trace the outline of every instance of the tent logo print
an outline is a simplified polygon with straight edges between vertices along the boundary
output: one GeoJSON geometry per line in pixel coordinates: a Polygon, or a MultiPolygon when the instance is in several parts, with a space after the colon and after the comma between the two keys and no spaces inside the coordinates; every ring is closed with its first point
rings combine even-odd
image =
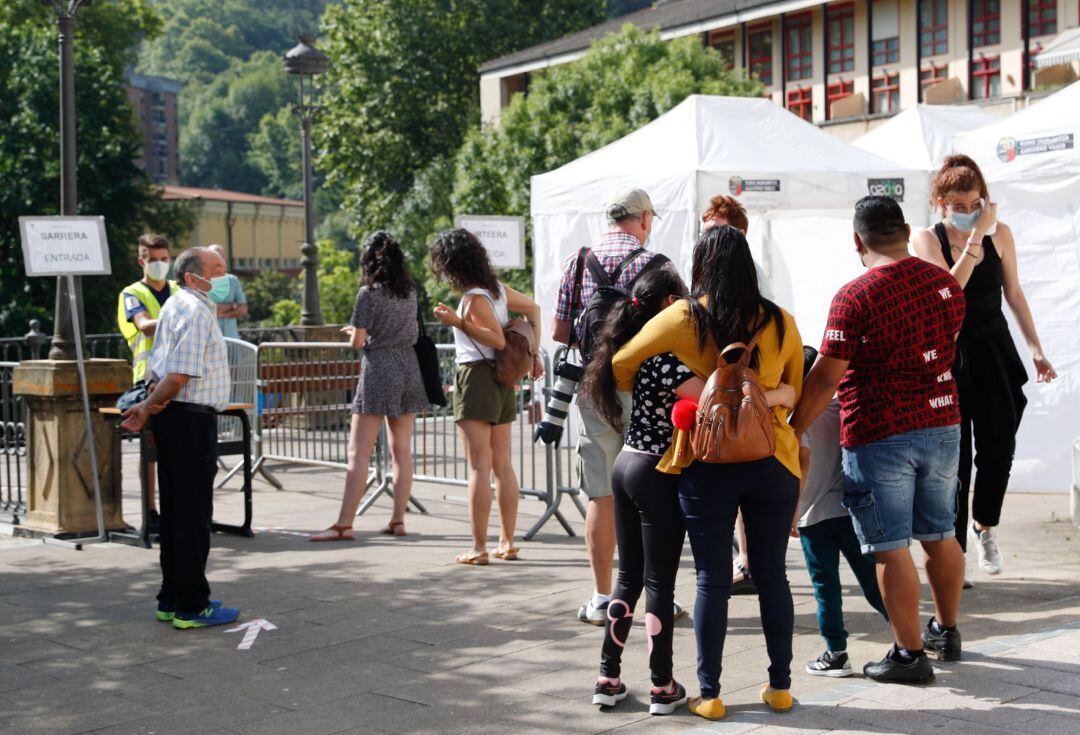
{"type": "Polygon", "coordinates": [[[890,197],[899,202],[903,202],[904,198],[904,178],[871,178],[867,180],[869,195],[890,197]]]}
{"type": "Polygon", "coordinates": [[[1009,137],[1005,137],[1000,140],[997,146],[997,155],[1000,160],[1007,163],[1015,160],[1017,153],[1017,143],[1016,139],[1009,137]]]}
{"type": "Polygon", "coordinates": [[[745,180],[738,176],[733,176],[729,178],[729,190],[732,195],[737,196],[747,192],[777,192],[781,191],[781,181],[778,179],[755,179],[745,180]]]}

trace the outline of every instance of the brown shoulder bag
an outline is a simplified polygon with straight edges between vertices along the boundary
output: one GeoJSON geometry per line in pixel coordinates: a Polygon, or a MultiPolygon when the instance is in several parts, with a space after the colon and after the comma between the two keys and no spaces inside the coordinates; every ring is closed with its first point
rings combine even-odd
{"type": "MultiPolygon", "coordinates": [[[[505,343],[504,348],[495,351],[495,358],[492,365],[496,382],[504,388],[516,388],[524,377],[532,370],[537,352],[537,348],[535,331],[530,323],[522,319],[511,319],[502,327],[505,343]]],[[[494,300],[485,294],[496,314],[498,313],[494,300]]],[[[475,341],[470,339],[479,351],[483,352],[475,341]]]]}
{"type": "Polygon", "coordinates": [[[775,453],[776,441],[770,410],[756,372],[748,366],[757,341],[756,334],[749,344],[738,342],[730,344],[718,353],[716,370],[711,374],[701,395],[691,438],[692,449],[697,460],[709,463],[732,463],[760,460],[775,453]],[[729,362],[728,355],[742,349],[742,356],[736,362],[729,362]]]}

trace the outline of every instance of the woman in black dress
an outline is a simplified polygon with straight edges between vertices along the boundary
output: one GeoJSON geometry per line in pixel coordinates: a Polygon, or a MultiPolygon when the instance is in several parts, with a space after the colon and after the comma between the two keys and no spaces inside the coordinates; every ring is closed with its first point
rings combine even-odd
{"type": "Polygon", "coordinates": [[[1009,479],[1015,448],[1015,438],[1026,402],[1022,387],[1029,378],[1011,337],[1002,307],[1002,296],[1010,308],[1031,353],[1038,382],[1049,382],[1058,376],[1043,352],[1030,310],[1018,278],[1016,247],[1010,227],[996,220],[996,205],[990,201],[985,181],[976,163],[965,155],[947,156],[932,182],[932,201],[942,214],[942,222],[914,234],[911,241],[918,256],[951,272],[963,288],[968,306],[958,341],[957,361],[952,371],[959,391],[962,425],[956,536],[965,551],[968,536],[976,544],[979,566],[990,575],[1002,570],[1002,558],[995,533],[1009,479]],[[968,530],[968,502],[973,460],[976,472],[971,512],[973,524],[968,530]]]}

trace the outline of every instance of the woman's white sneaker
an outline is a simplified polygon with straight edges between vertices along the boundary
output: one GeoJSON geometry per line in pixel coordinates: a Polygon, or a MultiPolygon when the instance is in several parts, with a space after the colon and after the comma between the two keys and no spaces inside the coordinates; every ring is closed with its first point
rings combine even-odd
{"type": "Polygon", "coordinates": [[[970,530],[970,539],[976,546],[979,567],[985,572],[992,575],[998,574],[1002,571],[1003,563],[999,546],[997,541],[995,529],[991,527],[981,531],[977,530],[973,524],[970,530]]]}

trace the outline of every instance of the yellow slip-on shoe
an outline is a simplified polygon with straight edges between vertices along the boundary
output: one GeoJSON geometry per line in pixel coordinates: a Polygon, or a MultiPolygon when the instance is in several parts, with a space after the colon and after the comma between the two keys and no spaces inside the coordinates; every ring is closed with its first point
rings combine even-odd
{"type": "Polygon", "coordinates": [[[792,709],[794,702],[793,698],[789,690],[780,690],[771,688],[769,685],[764,685],[761,691],[760,698],[765,703],[774,711],[779,712],[786,712],[792,709]]]}
{"type": "Polygon", "coordinates": [[[695,697],[690,700],[688,706],[690,712],[706,719],[713,720],[719,720],[725,716],[725,707],[723,701],[719,698],[707,698],[695,697]]]}

